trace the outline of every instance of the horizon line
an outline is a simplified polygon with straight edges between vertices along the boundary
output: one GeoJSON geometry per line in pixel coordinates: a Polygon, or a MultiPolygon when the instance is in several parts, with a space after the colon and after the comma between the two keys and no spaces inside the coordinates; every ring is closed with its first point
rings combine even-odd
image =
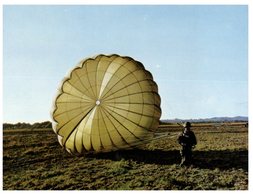
{"type": "MultiPolygon", "coordinates": [[[[242,116],[238,115],[236,116],[218,116],[203,118],[164,118],[166,119],[162,118],[158,120],[160,121],[167,120],[185,120],[183,121],[188,120],[206,120],[216,118],[231,118],[242,117],[249,118],[249,116],[242,116]]],[[[51,120],[41,120],[39,121],[34,122],[22,121],[14,122],[14,121],[12,122],[8,121],[7,123],[6,121],[4,122],[3,120],[2,124],[6,124],[6,123],[10,124],[25,123],[31,124],[40,123],[47,122],[51,122],[51,123],[55,121],[51,120]]]]}

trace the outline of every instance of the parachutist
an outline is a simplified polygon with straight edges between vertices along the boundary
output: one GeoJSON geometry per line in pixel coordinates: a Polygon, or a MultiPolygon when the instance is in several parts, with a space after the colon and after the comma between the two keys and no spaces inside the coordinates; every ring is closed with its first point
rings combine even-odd
{"type": "Polygon", "coordinates": [[[186,165],[190,165],[192,162],[192,148],[194,148],[197,143],[196,137],[193,131],[191,131],[191,124],[190,122],[186,122],[184,125],[184,130],[180,135],[178,138],[178,142],[182,147],[181,152],[180,150],[181,157],[181,161],[180,166],[186,165]]]}

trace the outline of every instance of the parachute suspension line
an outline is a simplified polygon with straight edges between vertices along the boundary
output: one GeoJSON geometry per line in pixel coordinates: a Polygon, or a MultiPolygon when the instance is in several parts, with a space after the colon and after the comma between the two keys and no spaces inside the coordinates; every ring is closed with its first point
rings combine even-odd
{"type": "Polygon", "coordinates": [[[155,140],[166,137],[173,138],[179,135],[178,134],[178,133],[164,132],[160,132],[162,133],[154,133],[153,141],[154,140],[155,140]]]}

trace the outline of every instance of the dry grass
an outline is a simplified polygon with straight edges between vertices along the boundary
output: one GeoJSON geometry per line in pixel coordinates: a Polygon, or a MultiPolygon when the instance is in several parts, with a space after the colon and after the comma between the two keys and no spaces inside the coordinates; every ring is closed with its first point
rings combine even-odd
{"type": "MultiPolygon", "coordinates": [[[[163,138],[152,142],[138,149],[78,157],[74,157],[70,155],[61,148],[52,130],[24,131],[12,130],[3,132],[3,190],[17,190],[21,189],[30,190],[46,190],[50,189],[55,190],[75,190],[79,189],[88,190],[106,189],[115,190],[163,190],[218,190],[216,189],[244,190],[248,189],[248,129],[242,125],[235,124],[217,127],[203,124],[202,126],[194,126],[194,130],[198,140],[198,144],[194,151],[194,157],[195,161],[194,165],[188,168],[182,168],[178,166],[180,160],[179,151],[180,147],[176,141],[176,137],[172,138],[163,138]]],[[[180,127],[175,126],[160,127],[160,131],[164,131],[171,130],[176,132],[180,132],[180,127]]]]}

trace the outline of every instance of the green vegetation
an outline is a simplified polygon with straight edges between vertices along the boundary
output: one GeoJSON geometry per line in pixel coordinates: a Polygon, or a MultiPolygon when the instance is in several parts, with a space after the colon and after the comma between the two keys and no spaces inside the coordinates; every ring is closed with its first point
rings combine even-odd
{"type": "Polygon", "coordinates": [[[46,121],[44,122],[31,124],[29,123],[18,123],[14,124],[6,123],[3,124],[3,129],[5,130],[20,129],[27,129],[25,130],[29,129],[33,130],[34,129],[51,128],[52,126],[51,122],[50,121],[46,121]]]}
{"type": "MultiPolygon", "coordinates": [[[[76,157],[69,154],[60,146],[55,135],[51,129],[31,130],[23,130],[15,129],[3,131],[3,190],[17,190],[21,189],[30,190],[76,190],[80,189],[87,190],[165,190],[248,190],[248,129],[242,123],[241,125],[235,124],[216,127],[211,125],[198,125],[193,128],[198,140],[198,144],[194,151],[195,164],[188,168],[177,166],[180,162],[179,150],[180,148],[176,141],[177,137],[159,139],[152,142],[137,149],[76,157]]],[[[158,129],[161,131],[166,131],[170,129],[174,132],[180,132],[180,127],[173,125],[165,125],[158,129]]]]}

